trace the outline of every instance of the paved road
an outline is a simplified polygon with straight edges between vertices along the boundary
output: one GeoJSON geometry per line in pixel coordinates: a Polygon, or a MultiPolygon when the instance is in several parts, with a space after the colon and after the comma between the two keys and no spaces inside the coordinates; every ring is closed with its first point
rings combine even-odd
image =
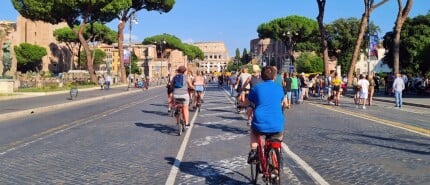
{"type": "MultiPolygon", "coordinates": [[[[5,119],[0,124],[0,184],[245,184],[249,183],[249,168],[246,162],[248,150],[248,128],[245,123],[244,115],[234,113],[232,100],[223,89],[214,86],[209,87],[200,114],[192,112],[193,126],[184,136],[177,137],[173,118],[167,116],[164,87],[151,89],[147,91],[136,90],[127,92],[123,89],[107,92],[94,91],[94,93],[107,93],[106,96],[88,96],[77,101],[70,101],[63,95],[58,95],[58,99],[50,98],[54,102],[63,106],[39,111],[29,115],[5,119]]],[[[287,120],[284,153],[284,172],[283,177],[285,184],[374,184],[425,184],[430,181],[428,174],[430,170],[430,144],[429,130],[430,110],[425,108],[406,106],[403,110],[393,109],[391,103],[379,102],[365,110],[355,108],[350,98],[343,98],[340,107],[329,106],[323,101],[311,100],[286,111],[287,120]]],[[[31,104],[30,99],[26,98],[27,104],[31,104]]],[[[13,114],[9,112],[1,115],[13,114]]]]}

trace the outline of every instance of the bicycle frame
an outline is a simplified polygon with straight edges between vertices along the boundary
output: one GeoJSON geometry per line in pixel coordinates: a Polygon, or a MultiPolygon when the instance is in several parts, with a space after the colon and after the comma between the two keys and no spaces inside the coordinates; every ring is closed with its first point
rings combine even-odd
{"type": "MultiPolygon", "coordinates": [[[[257,142],[259,147],[258,148],[258,157],[260,165],[260,169],[262,173],[264,176],[264,180],[266,181],[270,181],[271,176],[270,172],[271,173],[268,169],[268,157],[270,149],[280,150],[282,146],[282,142],[280,141],[275,141],[271,139],[266,137],[264,147],[262,139],[263,135],[259,135],[258,137],[258,141],[257,142]]],[[[280,171],[281,166],[275,166],[275,168],[278,168],[279,173],[280,171]]],[[[275,164],[277,164],[280,159],[276,159],[275,164]]]]}

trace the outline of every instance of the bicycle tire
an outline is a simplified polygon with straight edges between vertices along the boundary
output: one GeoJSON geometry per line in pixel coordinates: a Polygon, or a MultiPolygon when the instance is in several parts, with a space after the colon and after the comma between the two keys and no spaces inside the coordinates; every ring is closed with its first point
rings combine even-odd
{"type": "Polygon", "coordinates": [[[182,119],[182,115],[183,114],[179,113],[175,116],[177,116],[176,119],[177,117],[176,121],[177,119],[178,134],[178,136],[181,136],[184,128],[183,127],[182,119]]]}
{"type": "Polygon", "coordinates": [[[271,148],[268,152],[267,159],[268,164],[267,166],[270,176],[268,180],[269,183],[270,181],[270,184],[279,185],[281,184],[282,164],[282,158],[280,150],[278,149],[271,148]]]}
{"type": "MultiPolygon", "coordinates": [[[[260,164],[261,164],[259,160],[258,159],[257,163],[252,163],[250,164],[251,168],[251,183],[255,185],[257,184],[258,180],[258,175],[261,171],[260,170],[260,164]]],[[[257,151],[259,151],[259,147],[258,146],[257,151]]]]}

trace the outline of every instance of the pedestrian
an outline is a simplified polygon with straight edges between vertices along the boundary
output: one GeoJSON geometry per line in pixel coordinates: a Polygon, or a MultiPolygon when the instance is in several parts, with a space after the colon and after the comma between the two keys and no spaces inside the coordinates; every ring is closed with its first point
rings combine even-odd
{"type": "Polygon", "coordinates": [[[300,76],[301,88],[301,95],[300,100],[303,104],[303,102],[306,98],[307,100],[309,96],[309,79],[306,77],[304,72],[302,72],[300,76]]]}
{"type": "Polygon", "coordinates": [[[106,90],[109,90],[110,88],[111,81],[112,79],[110,75],[108,74],[106,77],[105,81],[106,85],[106,90]]]}
{"type": "Polygon", "coordinates": [[[230,94],[233,98],[234,97],[236,96],[236,92],[235,87],[237,79],[238,78],[235,71],[233,71],[229,78],[230,94]]]}
{"type": "Polygon", "coordinates": [[[370,75],[368,75],[369,86],[368,101],[368,105],[371,106],[373,105],[373,98],[375,90],[376,83],[374,79],[375,79],[371,73],[370,75]]]}
{"type": "Polygon", "coordinates": [[[285,96],[283,105],[288,109],[292,108],[291,107],[292,90],[291,87],[291,80],[290,76],[288,72],[285,72],[284,75],[283,87],[285,96]]]}
{"type": "Polygon", "coordinates": [[[360,93],[359,89],[360,90],[357,83],[358,83],[358,79],[356,74],[353,75],[352,84],[354,96],[354,102],[357,106],[359,103],[359,91],[360,93]]]}
{"type": "Polygon", "coordinates": [[[272,138],[277,140],[282,141],[284,129],[285,121],[284,115],[281,106],[281,102],[283,101],[284,95],[282,88],[278,85],[273,82],[277,72],[273,66],[267,66],[262,69],[261,76],[263,81],[252,88],[249,94],[249,100],[254,107],[254,112],[251,126],[250,141],[250,146],[251,150],[248,157],[248,163],[252,163],[256,161],[257,157],[258,137],[263,134],[269,133],[273,134],[272,138]]]}
{"type": "Polygon", "coordinates": [[[295,98],[295,103],[298,104],[300,103],[299,98],[300,100],[299,85],[299,79],[297,78],[297,74],[298,73],[294,72],[292,77],[291,78],[291,86],[292,94],[295,98]]]}
{"type": "Polygon", "coordinates": [[[333,81],[332,79],[333,96],[333,101],[335,106],[339,106],[340,95],[341,87],[342,82],[341,77],[340,75],[336,75],[338,74],[336,73],[333,74],[335,75],[333,81]]]}
{"type": "MultiPolygon", "coordinates": [[[[367,98],[368,98],[369,81],[366,79],[365,75],[361,74],[360,76],[360,80],[358,80],[357,85],[357,86],[359,90],[359,104],[361,104],[363,109],[366,109],[366,106],[365,106],[367,98]]],[[[358,108],[358,105],[355,107],[358,108]]]]}
{"type": "Polygon", "coordinates": [[[396,78],[393,83],[392,86],[392,94],[393,92],[395,96],[395,100],[396,106],[397,108],[401,109],[403,105],[402,98],[402,92],[405,88],[405,84],[403,79],[402,78],[400,74],[396,74],[396,78]]]}
{"type": "Polygon", "coordinates": [[[105,81],[103,76],[99,76],[98,82],[101,88],[102,91],[104,88],[105,81]]]}
{"type": "Polygon", "coordinates": [[[377,96],[379,93],[380,84],[381,80],[380,82],[380,77],[378,73],[376,73],[373,78],[374,78],[375,85],[374,88],[375,92],[374,92],[377,96]]]}

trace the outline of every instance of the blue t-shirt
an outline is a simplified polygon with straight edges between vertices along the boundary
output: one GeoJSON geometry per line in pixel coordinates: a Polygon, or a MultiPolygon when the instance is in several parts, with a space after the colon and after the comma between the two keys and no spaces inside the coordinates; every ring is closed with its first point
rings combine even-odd
{"type": "Polygon", "coordinates": [[[284,116],[282,112],[281,103],[284,97],[284,93],[282,87],[270,80],[258,84],[253,88],[251,90],[248,96],[249,101],[255,104],[255,108],[252,123],[252,128],[259,132],[266,133],[271,133],[280,132],[284,131],[284,124],[285,120],[284,116]]]}

